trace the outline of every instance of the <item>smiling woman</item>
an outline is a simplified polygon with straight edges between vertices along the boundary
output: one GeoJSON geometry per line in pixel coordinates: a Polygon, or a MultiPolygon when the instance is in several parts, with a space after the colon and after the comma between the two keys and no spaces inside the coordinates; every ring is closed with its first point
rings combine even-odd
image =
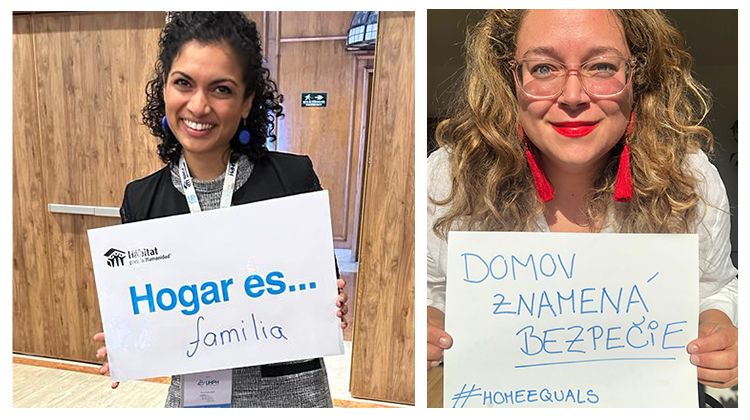
{"type": "MultiPolygon", "coordinates": [[[[158,153],[165,165],[161,170],[127,185],[120,212],[123,223],[127,223],[192,212],[197,212],[320,190],[321,186],[309,157],[269,151],[265,142],[274,139],[274,119],[282,115],[281,98],[263,63],[259,35],[254,23],[240,12],[172,12],[161,32],[153,79],[146,85],[146,103],[142,110],[143,122],[159,140],[158,153]]],[[[189,399],[187,395],[196,395],[195,384],[201,380],[222,385],[215,405],[238,407],[331,407],[332,402],[323,358],[237,368],[222,371],[173,376],[166,403],[167,407],[202,406],[203,402],[189,399]]],[[[179,302],[188,307],[183,313],[193,316],[199,309],[196,285],[176,291],[163,289],[154,294],[149,285],[145,291],[131,290],[134,309],[140,304],[153,309],[155,300],[161,310],[172,310],[179,302]]],[[[265,283],[259,278],[245,287],[249,296],[275,292],[286,286],[270,273],[265,283]]],[[[347,298],[342,280],[338,280],[339,296],[331,310],[341,319],[341,327],[346,328],[347,298]]],[[[210,293],[201,295],[201,302],[209,304],[220,300],[215,282],[210,293]]],[[[256,327],[254,314],[251,325],[266,338],[266,329],[261,320],[256,327]]],[[[209,332],[203,342],[206,346],[214,345],[217,334],[209,332]]],[[[276,327],[268,326],[270,336],[279,338],[276,327]]],[[[104,333],[97,333],[93,339],[104,343],[104,333]]],[[[106,345],[97,352],[98,357],[106,357],[106,345]]],[[[222,280],[223,300],[227,299],[226,287],[222,280]]],[[[101,371],[106,374],[109,368],[106,362],[101,371]]]]}
{"type": "Polygon", "coordinates": [[[716,387],[728,387],[737,383],[737,271],[730,260],[729,207],[722,179],[705,154],[712,149],[713,135],[703,124],[711,104],[707,89],[692,77],[692,60],[677,29],[658,11],[650,10],[490,10],[467,36],[467,72],[451,116],[438,124],[435,138],[441,147],[428,158],[428,320],[427,367],[439,366],[444,350],[452,346],[450,332],[444,331],[448,231],[456,230],[649,233],[696,233],[700,244],[700,314],[698,336],[684,346],[697,370],[697,381],[716,387]]]}
{"type": "MultiPolygon", "coordinates": [[[[623,137],[632,108],[632,90],[626,89],[630,72],[627,68],[631,56],[622,27],[608,10],[594,10],[581,13],[573,10],[556,13],[529,13],[517,35],[516,58],[527,68],[533,65],[532,73],[521,81],[518,98],[519,122],[525,133],[540,152],[545,175],[551,179],[569,179],[573,177],[594,179],[607,161],[607,154],[623,137]],[[560,29],[552,37],[549,32],[535,30],[541,27],[552,27],[560,29]],[[538,62],[560,62],[556,65],[538,62]],[[536,77],[534,83],[527,80],[536,77]]],[[[565,183],[557,181],[556,192],[562,196],[568,192],[562,190],[569,186],[587,187],[584,182],[565,183]]],[[[570,220],[565,219],[569,212],[558,211],[554,220],[572,227],[570,220]]],[[[582,188],[570,192],[583,199],[582,188]]]]}
{"type": "Polygon", "coordinates": [[[174,60],[164,88],[164,98],[168,124],[183,149],[184,156],[196,179],[208,180],[218,177],[225,168],[221,155],[227,151],[231,140],[237,130],[240,120],[248,117],[253,101],[253,94],[245,98],[246,89],[241,68],[230,46],[225,42],[217,44],[202,44],[196,41],[190,41],[184,45],[174,60]],[[219,162],[213,167],[203,167],[199,162],[219,162]]]}

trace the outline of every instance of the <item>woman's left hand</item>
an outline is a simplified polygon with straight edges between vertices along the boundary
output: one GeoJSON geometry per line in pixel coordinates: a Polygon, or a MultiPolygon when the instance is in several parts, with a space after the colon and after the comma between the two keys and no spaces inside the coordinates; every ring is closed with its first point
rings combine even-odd
{"type": "Polygon", "coordinates": [[[346,282],[342,279],[337,279],[337,285],[339,294],[337,300],[336,305],[338,308],[337,313],[337,317],[341,318],[341,326],[342,330],[347,329],[348,323],[345,317],[348,311],[348,308],[346,304],[348,297],[344,289],[346,282]]]}
{"type": "Polygon", "coordinates": [[[705,385],[717,388],[728,388],[738,383],[738,330],[724,313],[718,310],[708,310],[701,313],[699,323],[699,338],[692,341],[687,345],[687,350],[690,355],[690,362],[697,366],[698,380],[705,385]]]}

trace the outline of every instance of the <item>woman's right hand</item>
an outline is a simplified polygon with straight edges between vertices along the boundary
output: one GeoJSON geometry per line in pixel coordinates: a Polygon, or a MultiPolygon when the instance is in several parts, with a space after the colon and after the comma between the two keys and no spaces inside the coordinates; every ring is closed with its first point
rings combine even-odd
{"type": "MultiPolygon", "coordinates": [[[[106,358],[107,354],[107,349],[105,345],[98,349],[96,353],[96,357],[100,359],[106,358]]],[[[105,344],[105,336],[103,332],[98,332],[93,337],[93,341],[100,342],[103,344],[105,344]]],[[[109,363],[105,359],[105,361],[100,369],[100,374],[107,375],[109,374],[109,363]]],[[[111,387],[113,390],[119,386],[119,382],[112,382],[111,387]]]]}
{"type": "Polygon", "coordinates": [[[428,370],[439,365],[442,361],[443,357],[443,351],[452,346],[452,337],[444,331],[444,312],[428,305],[427,310],[427,368],[428,370]]]}

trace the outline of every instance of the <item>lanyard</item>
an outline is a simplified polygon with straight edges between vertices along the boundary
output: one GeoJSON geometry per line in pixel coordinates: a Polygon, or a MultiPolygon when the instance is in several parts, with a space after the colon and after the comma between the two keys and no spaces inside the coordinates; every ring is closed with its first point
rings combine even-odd
{"type": "MultiPolygon", "coordinates": [[[[182,185],[191,213],[201,212],[199,201],[183,154],[180,158],[179,171],[182,185]]],[[[223,189],[220,204],[220,208],[225,208],[230,207],[233,195],[237,172],[238,161],[232,162],[231,157],[228,162],[223,185],[223,189]]]]}
{"type": "MultiPolygon", "coordinates": [[[[232,390],[232,369],[196,373],[182,375],[182,391],[183,407],[230,407],[232,390]]],[[[184,156],[181,154],[179,170],[182,185],[191,213],[197,213],[202,211],[184,156]]],[[[220,205],[220,209],[230,207],[234,190],[237,172],[238,161],[232,162],[230,157],[225,175],[220,205]]]]}

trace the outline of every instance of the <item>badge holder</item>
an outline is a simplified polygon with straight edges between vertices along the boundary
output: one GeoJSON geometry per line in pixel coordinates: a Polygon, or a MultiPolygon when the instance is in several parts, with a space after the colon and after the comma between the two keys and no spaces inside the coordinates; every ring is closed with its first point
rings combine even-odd
{"type": "Polygon", "coordinates": [[[204,372],[182,375],[183,408],[231,408],[232,380],[232,369],[227,369],[218,371],[204,372]]]}

